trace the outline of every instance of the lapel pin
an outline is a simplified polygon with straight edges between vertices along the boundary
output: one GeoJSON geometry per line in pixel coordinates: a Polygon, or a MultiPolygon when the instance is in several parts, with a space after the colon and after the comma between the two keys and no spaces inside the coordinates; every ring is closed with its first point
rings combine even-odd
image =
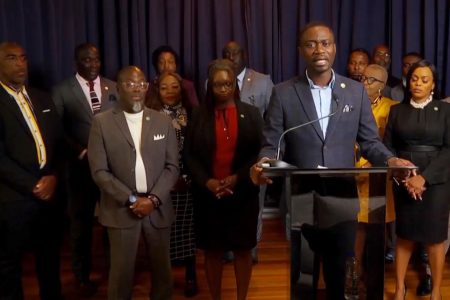
{"type": "Polygon", "coordinates": [[[240,114],[240,117],[243,118],[244,118],[244,114],[240,114]]]}
{"type": "Polygon", "coordinates": [[[434,107],[434,110],[437,111],[440,109],[438,107],[434,107]]]}
{"type": "Polygon", "coordinates": [[[341,83],[340,85],[342,89],[345,89],[346,88],[346,84],[345,83],[341,83]]]}
{"type": "Polygon", "coordinates": [[[105,90],[108,90],[109,89],[106,85],[105,88],[105,90]]]}
{"type": "Polygon", "coordinates": [[[145,119],[147,120],[145,121],[147,121],[151,120],[150,119],[149,115],[148,117],[147,115],[145,119]]]}

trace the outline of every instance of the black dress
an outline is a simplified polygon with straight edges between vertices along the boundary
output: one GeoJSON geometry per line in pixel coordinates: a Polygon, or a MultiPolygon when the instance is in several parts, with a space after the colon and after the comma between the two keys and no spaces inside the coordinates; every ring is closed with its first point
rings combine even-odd
{"type": "Polygon", "coordinates": [[[232,164],[232,173],[237,175],[237,181],[233,195],[218,200],[214,194],[207,189],[206,183],[209,178],[213,178],[213,165],[216,141],[214,112],[209,112],[204,106],[194,110],[192,118],[188,125],[188,130],[185,147],[185,160],[193,181],[194,209],[194,217],[196,240],[198,248],[206,250],[249,250],[256,246],[256,237],[257,221],[259,210],[259,187],[252,183],[249,175],[250,167],[256,162],[262,142],[262,119],[258,109],[245,103],[236,102],[238,132],[234,158],[232,164]]]}
{"type": "Polygon", "coordinates": [[[450,195],[450,104],[438,101],[432,101],[423,109],[414,108],[408,102],[392,107],[390,113],[385,135],[384,142],[398,157],[408,159],[419,167],[419,172],[426,180],[426,189],[422,196],[422,201],[413,199],[403,186],[394,186],[394,193],[396,214],[397,234],[400,238],[425,243],[438,243],[447,239],[450,195]]]}

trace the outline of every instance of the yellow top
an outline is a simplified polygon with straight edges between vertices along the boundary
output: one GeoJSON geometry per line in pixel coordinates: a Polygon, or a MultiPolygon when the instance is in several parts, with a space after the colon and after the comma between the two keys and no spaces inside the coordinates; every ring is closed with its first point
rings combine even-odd
{"type": "MultiPolygon", "coordinates": [[[[358,214],[358,221],[367,223],[369,219],[369,215],[370,211],[369,206],[369,181],[368,174],[362,174],[357,176],[357,181],[358,193],[360,204],[360,211],[358,214]]],[[[383,138],[391,106],[399,103],[399,102],[382,96],[379,101],[372,105],[372,110],[379,132],[380,137],[383,138]]],[[[395,220],[395,212],[393,200],[392,185],[392,181],[389,177],[386,184],[386,223],[395,220]]],[[[365,158],[361,157],[356,163],[356,167],[371,167],[370,163],[365,158]]],[[[358,145],[355,145],[356,151],[358,151],[358,145]]]]}

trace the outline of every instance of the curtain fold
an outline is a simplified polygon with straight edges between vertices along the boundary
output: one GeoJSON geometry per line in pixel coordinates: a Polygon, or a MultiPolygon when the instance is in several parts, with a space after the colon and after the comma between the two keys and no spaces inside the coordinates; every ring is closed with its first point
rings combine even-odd
{"type": "Polygon", "coordinates": [[[337,52],[334,68],[341,74],[346,74],[345,65],[350,49],[362,47],[370,52],[376,44],[385,43],[391,47],[392,53],[391,73],[399,78],[401,74],[401,54],[412,51],[419,52],[436,65],[440,77],[439,88],[446,95],[450,95],[450,46],[450,3],[446,0],[222,0],[66,0],[0,0],[0,41],[15,41],[23,45],[28,53],[30,65],[30,84],[47,89],[74,73],[73,50],[77,44],[88,41],[98,45],[102,55],[102,74],[114,79],[118,70],[125,65],[134,64],[142,68],[151,79],[155,75],[150,57],[154,49],[163,44],[170,44],[180,55],[180,73],[195,82],[200,92],[206,77],[207,65],[213,59],[221,56],[221,49],[228,40],[236,40],[247,48],[250,67],[262,72],[270,74],[275,84],[304,71],[304,63],[298,58],[297,41],[299,28],[311,21],[324,21],[332,26],[336,36],[337,52]]]}

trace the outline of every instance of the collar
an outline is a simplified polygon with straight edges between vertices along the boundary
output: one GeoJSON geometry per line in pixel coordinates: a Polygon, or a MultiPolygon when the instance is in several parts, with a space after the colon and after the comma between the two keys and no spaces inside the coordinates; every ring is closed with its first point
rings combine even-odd
{"type": "Polygon", "coordinates": [[[329,88],[333,89],[334,88],[335,80],[336,80],[335,73],[333,69],[331,69],[332,73],[332,77],[330,81],[327,86],[322,87],[315,84],[314,83],[310,78],[308,75],[308,72],[306,68],[305,73],[306,77],[308,81],[309,85],[311,89],[322,89],[329,88]]]}
{"type": "MultiPolygon", "coordinates": [[[[77,72],[75,76],[79,82],[84,82],[82,83],[88,84],[89,81],[88,81],[84,78],[77,72]]],[[[98,76],[92,81],[94,82],[94,86],[96,86],[100,84],[100,76],[98,76]]]]}
{"type": "Polygon", "coordinates": [[[239,74],[237,77],[237,78],[239,81],[239,82],[243,83],[244,78],[246,70],[246,67],[244,67],[244,68],[239,74]]]}
{"type": "Polygon", "coordinates": [[[13,87],[12,86],[2,82],[3,81],[0,81],[0,85],[10,94],[14,96],[15,95],[17,95],[22,92],[24,94],[27,96],[28,96],[26,89],[24,84],[20,89],[17,89],[13,87]]]}

